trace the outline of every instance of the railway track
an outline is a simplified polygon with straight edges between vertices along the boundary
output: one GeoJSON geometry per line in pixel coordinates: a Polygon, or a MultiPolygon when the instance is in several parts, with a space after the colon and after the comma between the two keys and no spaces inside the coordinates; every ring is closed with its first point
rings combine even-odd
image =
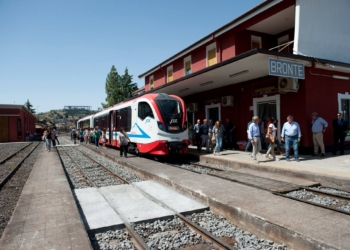
{"type": "MultiPolygon", "coordinates": [[[[58,149],[61,160],[65,165],[69,164],[66,158],[68,158],[71,164],[75,164],[75,168],[73,171],[71,165],[67,171],[75,188],[77,184],[83,182],[86,187],[94,187],[98,188],[102,186],[100,178],[106,179],[115,178],[119,182],[116,184],[109,180],[108,185],[113,185],[124,184],[132,185],[132,182],[114,173],[90,156],[75,147],[68,151],[63,147],[62,149],[58,149]],[[79,152],[86,159],[84,160],[74,153],[79,152]],[[99,174],[99,170],[109,174],[99,174]]],[[[199,244],[204,244],[203,246],[207,247],[212,246],[216,249],[236,249],[218,237],[215,236],[202,228],[181,214],[175,211],[162,202],[142,191],[140,188],[136,188],[147,197],[163,207],[167,208],[175,214],[174,220],[179,220],[181,224],[193,231],[196,235],[200,235],[195,239],[201,239],[199,244]]],[[[130,235],[137,249],[152,249],[148,246],[149,240],[148,236],[144,238],[137,233],[138,224],[129,224],[117,207],[110,203],[111,206],[122,219],[124,223],[127,234],[124,236],[130,235]]],[[[108,200],[101,191],[102,196],[108,201],[108,200]]]]}
{"type": "MultiPolygon", "coordinates": [[[[11,218],[20,196],[23,188],[30,174],[35,162],[40,149],[38,146],[41,143],[25,145],[25,149],[22,147],[19,148],[17,147],[11,152],[12,157],[7,159],[7,161],[2,161],[2,164],[0,166],[0,171],[1,175],[6,178],[2,178],[0,190],[0,239],[2,235],[4,230],[11,218]],[[13,151],[17,152],[23,150],[21,154],[13,154],[13,151]],[[7,163],[11,162],[10,173],[7,163]],[[17,156],[21,155],[22,157],[17,158],[15,155],[17,156]]],[[[12,144],[7,144],[8,148],[12,144]]]]}
{"type": "Polygon", "coordinates": [[[5,184],[14,174],[20,167],[22,163],[35,149],[40,143],[30,143],[30,144],[20,149],[16,152],[7,157],[3,160],[2,161],[0,165],[0,190],[5,184]]]}
{"type": "Polygon", "coordinates": [[[199,174],[207,174],[216,177],[235,182],[257,188],[272,192],[273,194],[292,199],[301,202],[350,215],[350,192],[327,187],[324,187],[319,183],[313,186],[304,186],[302,187],[290,184],[282,181],[269,179],[257,176],[251,176],[248,174],[238,172],[233,170],[225,172],[225,168],[214,167],[198,163],[183,161],[181,166],[175,164],[165,163],[167,165],[187,170],[199,174]]]}
{"type": "Polygon", "coordinates": [[[331,210],[349,215],[350,215],[350,192],[348,192],[341,190],[328,187],[319,186],[317,187],[304,187],[294,190],[287,191],[283,192],[274,192],[274,194],[278,195],[295,200],[301,202],[331,210]],[[328,190],[324,192],[322,189],[328,190]]]}

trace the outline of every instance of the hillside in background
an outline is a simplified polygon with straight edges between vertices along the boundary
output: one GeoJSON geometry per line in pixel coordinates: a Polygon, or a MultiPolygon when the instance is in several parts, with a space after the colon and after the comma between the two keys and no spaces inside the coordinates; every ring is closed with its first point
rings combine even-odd
{"type": "Polygon", "coordinates": [[[53,124],[60,130],[67,130],[72,127],[76,127],[76,123],[80,118],[93,114],[97,113],[99,111],[93,110],[89,111],[73,110],[69,111],[68,117],[66,119],[66,114],[62,109],[60,110],[52,110],[48,112],[45,112],[36,114],[37,122],[38,125],[43,126],[53,126],[53,124]]]}

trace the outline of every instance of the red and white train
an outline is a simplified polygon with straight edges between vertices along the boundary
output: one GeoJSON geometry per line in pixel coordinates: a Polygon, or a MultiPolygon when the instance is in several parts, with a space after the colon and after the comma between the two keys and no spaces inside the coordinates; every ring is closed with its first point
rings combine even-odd
{"type": "Polygon", "coordinates": [[[173,95],[169,95],[162,93],[157,93],[153,94],[147,94],[113,106],[98,113],[80,119],[77,123],[77,128],[93,128],[97,126],[101,129],[106,129],[107,145],[119,147],[117,138],[120,128],[123,127],[127,133],[131,141],[129,144],[129,151],[133,151],[138,154],[149,154],[157,156],[164,156],[173,153],[186,154],[188,150],[188,134],[186,116],[186,109],[183,101],[180,97],[173,95]]]}

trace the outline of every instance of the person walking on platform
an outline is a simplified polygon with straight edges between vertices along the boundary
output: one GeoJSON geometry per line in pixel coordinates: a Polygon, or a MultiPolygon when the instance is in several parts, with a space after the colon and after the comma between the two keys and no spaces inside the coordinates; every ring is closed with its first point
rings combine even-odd
{"type": "Polygon", "coordinates": [[[293,121],[293,117],[294,116],[290,115],[287,118],[287,122],[285,122],[282,129],[281,138],[282,142],[285,142],[285,151],[286,161],[290,162],[289,153],[290,146],[292,145],[294,152],[294,157],[297,162],[299,162],[298,146],[298,142],[300,142],[301,138],[301,132],[299,124],[297,122],[293,121]]]}
{"type": "Polygon", "coordinates": [[[216,144],[214,150],[214,155],[219,155],[220,151],[220,148],[222,145],[223,132],[221,131],[220,130],[220,123],[218,120],[215,124],[215,125],[212,130],[213,136],[215,139],[216,144]]]}
{"type": "Polygon", "coordinates": [[[196,124],[194,125],[195,141],[197,147],[197,151],[200,152],[201,139],[200,128],[201,124],[200,123],[200,119],[198,119],[196,124]]]}
{"type": "Polygon", "coordinates": [[[323,140],[323,133],[325,133],[326,129],[328,126],[328,124],[323,118],[319,117],[317,112],[313,112],[311,116],[312,117],[311,128],[313,136],[314,152],[312,155],[313,156],[317,156],[319,148],[321,148],[321,157],[324,157],[325,155],[325,148],[323,140]]]}
{"type": "Polygon", "coordinates": [[[52,135],[51,132],[51,128],[47,128],[47,129],[48,130],[44,131],[44,135],[43,136],[45,140],[46,146],[46,151],[50,152],[51,148],[51,139],[52,135]]]}
{"type": "Polygon", "coordinates": [[[340,145],[339,149],[340,151],[340,155],[343,155],[344,153],[344,143],[346,135],[347,135],[348,127],[347,121],[345,121],[342,117],[341,113],[337,113],[337,119],[334,119],[332,123],[333,129],[333,136],[334,142],[332,154],[335,155],[336,155],[338,148],[338,142],[340,145]]]}
{"type": "Polygon", "coordinates": [[[51,135],[52,147],[56,147],[55,134],[55,130],[54,128],[51,132],[51,135]]]}
{"type": "Polygon", "coordinates": [[[100,133],[97,125],[95,128],[94,134],[94,138],[95,148],[97,149],[99,147],[99,143],[100,133]]]}
{"type": "Polygon", "coordinates": [[[200,127],[200,132],[202,141],[200,145],[199,151],[200,153],[202,148],[205,144],[206,148],[206,153],[209,153],[208,135],[209,133],[209,127],[207,123],[207,119],[205,119],[204,118],[203,123],[200,127]]]}
{"type": "Polygon", "coordinates": [[[73,139],[75,145],[76,143],[76,141],[78,136],[78,132],[76,131],[74,131],[73,134],[73,139]]]}
{"type": "Polygon", "coordinates": [[[209,125],[208,123],[209,128],[208,139],[209,150],[212,152],[214,147],[215,141],[216,140],[212,138],[213,136],[213,130],[214,126],[213,121],[212,119],[209,119],[209,125]]]}
{"type": "Polygon", "coordinates": [[[267,133],[273,136],[274,138],[274,140],[269,143],[269,147],[265,156],[266,158],[270,158],[269,157],[270,152],[274,160],[276,160],[275,153],[274,153],[276,138],[276,134],[277,128],[275,126],[276,119],[273,117],[271,117],[270,120],[270,124],[269,124],[267,129],[267,133]]]}
{"type": "Polygon", "coordinates": [[[58,132],[55,128],[54,130],[55,140],[56,140],[58,145],[60,145],[58,138],[58,132]]]}
{"type": "Polygon", "coordinates": [[[251,144],[251,140],[249,140],[249,127],[252,122],[253,117],[252,116],[251,121],[248,122],[247,127],[247,136],[248,140],[246,145],[245,152],[248,152],[248,150],[251,144]]]}
{"type": "Polygon", "coordinates": [[[88,144],[89,140],[89,136],[90,132],[89,133],[89,128],[86,128],[84,131],[84,138],[85,144],[88,144]]]}
{"type": "Polygon", "coordinates": [[[101,138],[102,136],[103,149],[107,149],[106,146],[107,139],[106,134],[106,130],[104,127],[102,130],[102,134],[101,138]]]}
{"type": "Polygon", "coordinates": [[[255,160],[253,161],[257,161],[256,155],[261,149],[260,132],[259,123],[258,125],[259,120],[258,116],[253,116],[252,121],[252,122],[249,127],[249,133],[248,131],[249,140],[250,140],[253,147],[253,151],[251,157],[255,160]]]}
{"type": "Polygon", "coordinates": [[[220,127],[221,138],[220,151],[223,151],[223,141],[226,130],[225,126],[220,119],[219,123],[220,125],[219,129],[220,127]]]}
{"type": "Polygon", "coordinates": [[[120,147],[120,157],[122,157],[124,151],[124,153],[125,158],[127,158],[128,144],[130,141],[129,137],[128,136],[123,127],[122,128],[121,126],[120,131],[118,134],[118,140],[120,147]]]}

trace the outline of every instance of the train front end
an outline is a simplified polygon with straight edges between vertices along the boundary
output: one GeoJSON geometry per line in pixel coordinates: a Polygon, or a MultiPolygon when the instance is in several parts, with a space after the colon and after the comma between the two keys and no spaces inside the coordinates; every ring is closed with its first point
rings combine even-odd
{"type": "Polygon", "coordinates": [[[159,119],[157,122],[158,128],[158,137],[159,137],[157,150],[153,150],[151,154],[165,155],[172,154],[187,154],[189,145],[186,115],[185,105],[183,101],[180,97],[174,95],[158,94],[158,96],[154,99],[159,119]]]}

